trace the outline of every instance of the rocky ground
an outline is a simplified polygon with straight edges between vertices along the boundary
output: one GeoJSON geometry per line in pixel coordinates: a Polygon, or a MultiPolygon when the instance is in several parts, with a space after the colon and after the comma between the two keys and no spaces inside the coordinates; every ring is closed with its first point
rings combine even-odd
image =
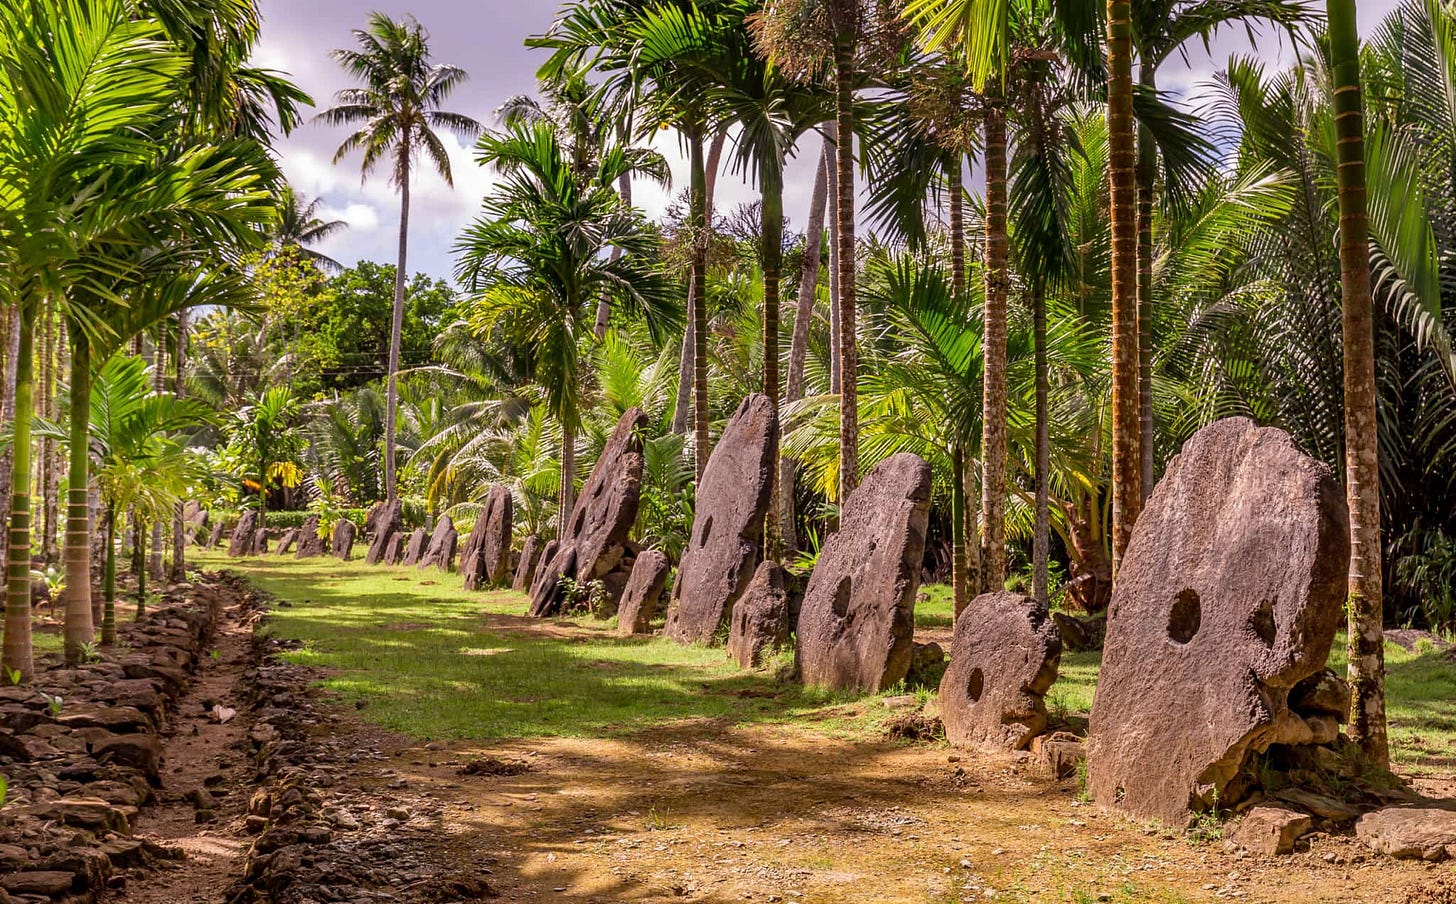
{"type": "MultiPolygon", "coordinates": [[[[1080,800],[1075,778],[1056,780],[1032,757],[966,755],[933,743],[839,736],[833,722],[879,700],[823,709],[812,724],[739,725],[717,720],[689,720],[601,738],[523,740],[485,744],[424,742],[387,733],[313,687],[318,674],[274,658],[286,642],[254,635],[263,602],[233,578],[168,589],[166,605],[128,631],[116,655],[78,669],[49,669],[37,677],[36,688],[65,698],[58,715],[34,690],[0,695],[0,770],[11,779],[11,802],[0,821],[0,901],[248,902],[657,901],[742,902],[1157,901],[1456,902],[1456,874],[1449,864],[1379,856],[1349,830],[1320,825],[1283,858],[1250,855],[1209,824],[1193,836],[1108,816],[1080,800]]],[[[1435,779],[1417,788],[1432,796],[1450,794],[1450,783],[1435,779]]],[[[542,622],[541,631],[571,634],[569,622],[542,622]]]]}

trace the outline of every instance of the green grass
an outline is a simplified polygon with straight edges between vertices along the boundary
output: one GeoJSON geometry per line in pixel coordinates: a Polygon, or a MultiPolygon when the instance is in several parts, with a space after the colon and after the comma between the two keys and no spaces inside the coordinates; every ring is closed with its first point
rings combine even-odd
{"type": "MultiPolygon", "coordinates": [[[[525,617],[526,597],[513,592],[473,593],[464,591],[459,577],[409,568],[370,568],[361,563],[265,557],[239,562],[215,553],[198,557],[204,567],[234,567],[246,573],[263,589],[292,604],[276,610],[267,630],[305,643],[290,659],[326,670],[325,685],[352,701],[365,701],[367,715],[384,726],[423,738],[493,738],[544,736],[615,736],[683,719],[723,719],[733,722],[800,721],[835,736],[862,736],[879,730],[889,711],[877,706],[846,706],[850,698],[779,681],[774,675],[789,655],[759,672],[740,672],[718,648],[688,647],[654,638],[616,638],[609,623],[582,616],[570,621],[584,631],[542,632],[543,622],[525,617]]],[[[1431,647],[1412,653],[1388,644],[1388,709],[1393,758],[1404,772],[1456,772],[1456,712],[1449,704],[1450,688],[1456,685],[1456,661],[1431,647]]],[[[1054,720],[1090,712],[1100,664],[1099,653],[1063,654],[1060,678],[1047,697],[1054,720]]],[[[953,608],[947,586],[926,586],[915,616],[921,626],[950,627],[953,608]]],[[[1336,641],[1329,665],[1344,672],[1344,637],[1336,641]]],[[[38,649],[61,645],[59,634],[37,636],[38,649]]]]}
{"type": "Polygon", "coordinates": [[[386,727],[422,738],[493,738],[547,736],[614,736],[681,719],[724,719],[737,722],[787,720],[810,715],[830,733],[868,729],[875,714],[839,712],[833,707],[849,698],[776,680],[772,669],[747,673],[730,664],[721,648],[687,647],[655,638],[617,638],[610,633],[610,623],[579,616],[570,620],[588,635],[552,637],[540,631],[542,622],[525,618],[526,597],[514,592],[475,593],[464,591],[458,576],[405,568],[377,568],[322,559],[300,561],[267,557],[238,562],[214,554],[198,558],[205,567],[229,566],[245,573],[262,589],[292,604],[275,610],[266,629],[278,636],[303,641],[304,649],[287,658],[326,670],[325,685],[348,699],[366,701],[366,715],[386,727]]]}
{"type": "Polygon", "coordinates": [[[921,627],[932,628],[952,628],[954,624],[954,601],[951,587],[947,584],[935,584],[922,586],[915,608],[916,624],[921,627]]]}

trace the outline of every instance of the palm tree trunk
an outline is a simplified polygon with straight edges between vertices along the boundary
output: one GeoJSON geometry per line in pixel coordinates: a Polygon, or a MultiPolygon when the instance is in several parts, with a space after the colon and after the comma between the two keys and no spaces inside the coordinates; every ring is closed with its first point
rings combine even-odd
{"type": "Polygon", "coordinates": [[[1047,347],[1047,317],[1045,283],[1038,278],[1033,284],[1032,299],[1035,384],[1035,501],[1033,547],[1033,596],[1044,611],[1049,609],[1049,541],[1050,523],[1049,500],[1050,463],[1049,406],[1049,371],[1047,347]]]}
{"type": "MultiPolygon", "coordinates": [[[[171,582],[183,582],[186,578],[186,526],[183,515],[185,502],[179,499],[174,508],[172,545],[173,551],[171,573],[171,582]]],[[[178,313],[177,337],[174,357],[175,369],[174,395],[179,400],[185,397],[185,375],[188,332],[188,314],[185,310],[178,313]]]]}
{"type": "Polygon", "coordinates": [[[952,291],[956,298],[963,300],[967,292],[966,247],[964,213],[964,187],[963,156],[957,153],[947,167],[949,186],[949,236],[951,256],[951,281],[952,291]]]}
{"type": "Polygon", "coordinates": [[[1136,172],[1137,164],[1133,103],[1131,0],[1108,0],[1108,119],[1110,159],[1112,271],[1112,410],[1113,548],[1114,570],[1125,551],[1142,504],[1141,478],[1138,328],[1137,316],[1138,240],[1136,172]]]}
{"type": "MultiPolygon", "coordinates": [[[[598,302],[594,326],[594,334],[598,340],[603,339],[609,326],[611,309],[609,295],[604,292],[598,302]]],[[[632,203],[632,189],[631,174],[623,173],[619,178],[619,194],[626,205],[630,207],[632,203]]],[[[621,251],[620,247],[613,247],[609,259],[614,262],[620,259],[621,251]]]]}
{"type": "Polygon", "coordinates": [[[696,476],[701,482],[710,452],[707,344],[706,276],[709,228],[711,224],[711,210],[707,198],[707,178],[702,137],[694,137],[691,148],[692,216],[693,224],[692,321],[694,354],[693,361],[693,414],[696,476]]]}
{"type": "Polygon", "coordinates": [[[834,143],[834,156],[827,158],[824,164],[826,172],[830,246],[828,267],[830,298],[829,303],[830,363],[830,394],[839,395],[841,388],[841,363],[839,353],[841,341],[840,321],[839,238],[839,204],[837,150],[837,121],[826,126],[826,138],[834,143]]]}
{"type": "MultiPolygon", "coordinates": [[[[780,287],[783,251],[783,188],[781,171],[770,174],[768,165],[761,168],[762,195],[761,214],[761,246],[763,293],[763,392],[771,402],[777,417],[780,395],[780,287]]],[[[770,504],[765,527],[765,552],[767,558],[777,559],[781,547],[779,526],[781,515],[777,504],[770,504]]],[[[777,479],[779,471],[779,438],[776,430],[770,439],[771,474],[777,479]]],[[[776,486],[770,500],[778,500],[776,486]]]]}
{"type": "Polygon", "coordinates": [[[988,89],[985,118],[986,214],[986,261],[985,276],[983,417],[982,450],[983,486],[981,540],[981,566],[983,583],[990,592],[1002,590],[1006,579],[1005,518],[1007,491],[1007,299],[1009,294],[1007,212],[1007,142],[1005,112],[999,92],[988,89]]]}
{"type": "MultiPolygon", "coordinates": [[[[49,565],[55,561],[59,514],[58,496],[59,488],[59,474],[55,460],[56,443],[48,438],[43,438],[39,444],[38,457],[38,479],[42,500],[40,550],[42,559],[49,565]]],[[[49,305],[42,311],[41,334],[41,347],[39,357],[39,390],[38,411],[46,420],[54,422],[57,416],[55,396],[57,384],[56,317],[54,305],[49,305]]]]}
{"type": "Polygon", "coordinates": [[[7,681],[15,674],[22,681],[28,680],[33,670],[30,593],[31,517],[30,479],[33,403],[33,351],[36,301],[21,302],[17,316],[18,342],[15,366],[15,408],[12,426],[11,499],[7,561],[5,628],[0,663],[7,681]]]}
{"type": "Polygon", "coordinates": [[[401,138],[400,153],[400,170],[402,174],[400,181],[401,209],[399,228],[397,265],[388,368],[386,408],[385,467],[386,499],[393,502],[398,496],[396,474],[396,447],[398,384],[405,296],[410,190],[409,180],[410,168],[409,150],[411,146],[410,136],[406,134],[401,138]]]}
{"type": "Polygon", "coordinates": [[[84,332],[78,330],[73,338],[69,394],[70,400],[68,499],[65,545],[65,613],[64,640],[66,661],[74,664],[82,659],[85,644],[93,643],[95,636],[91,595],[90,548],[91,537],[88,494],[89,476],[89,422],[91,389],[89,341],[84,332]]]}
{"type": "Polygon", "coordinates": [[[563,420],[562,427],[561,478],[558,515],[558,537],[565,538],[568,524],[573,511],[575,500],[574,489],[576,467],[575,444],[575,430],[563,420]]]}
{"type": "MultiPolygon", "coordinates": [[[[151,529],[150,576],[159,583],[164,577],[164,559],[163,526],[160,518],[156,518],[151,529]]],[[[164,391],[166,382],[165,326],[159,325],[156,334],[153,367],[153,390],[159,394],[164,391]]]]}
{"type": "MultiPolygon", "coordinates": [[[[673,434],[682,435],[687,433],[692,410],[689,406],[689,400],[693,395],[696,372],[696,329],[697,299],[700,294],[694,272],[690,272],[686,310],[687,320],[680,356],[679,383],[672,430],[673,434]]],[[[726,133],[720,133],[714,137],[708,152],[703,188],[706,204],[706,221],[711,231],[713,199],[719,162],[726,138],[726,133]]],[[[690,211],[690,220],[696,218],[690,211]]],[[[705,233],[704,242],[709,239],[705,233]]],[[[705,287],[701,294],[707,293],[705,287]]]]}
{"type": "MultiPolygon", "coordinates": [[[[785,393],[785,402],[795,402],[803,397],[809,333],[814,311],[821,259],[829,179],[828,171],[832,160],[832,144],[826,141],[816,170],[809,211],[792,338],[785,393]]],[[[780,533],[783,549],[787,552],[798,550],[794,493],[797,463],[792,458],[784,457],[780,459],[779,490],[780,533]]]]}
{"type": "Polygon", "coordinates": [[[858,484],[858,427],[857,394],[855,203],[854,168],[854,111],[853,107],[854,49],[851,39],[840,38],[835,44],[837,125],[837,235],[839,287],[838,300],[840,334],[839,351],[841,375],[840,400],[840,452],[839,501],[842,506],[858,484]]]}
{"type": "Polygon", "coordinates": [[[104,612],[102,619],[102,644],[108,646],[113,645],[116,640],[115,609],[116,593],[116,540],[115,536],[116,516],[114,505],[107,504],[105,517],[106,525],[105,533],[106,543],[103,579],[104,612]]]}
{"type": "Polygon", "coordinates": [[[951,532],[952,548],[952,584],[954,612],[957,617],[966,607],[970,600],[968,576],[965,459],[963,448],[958,441],[952,450],[951,532]]]}
{"type": "MultiPolygon", "coordinates": [[[[1140,125],[1138,139],[1137,201],[1138,205],[1138,297],[1139,413],[1141,494],[1144,503],[1150,495],[1154,485],[1154,417],[1152,391],[1153,349],[1152,331],[1154,296],[1153,273],[1153,228],[1154,192],[1157,173],[1157,149],[1149,129],[1140,125]]],[[[1156,91],[1155,71],[1146,60],[1141,66],[1141,83],[1147,89],[1156,91]]]]}
{"type": "Polygon", "coordinates": [[[147,532],[146,525],[139,512],[134,516],[135,529],[134,571],[137,579],[136,604],[135,620],[140,620],[146,613],[147,559],[147,532]]]}
{"type": "Polygon", "coordinates": [[[1389,757],[1385,710],[1382,576],[1373,309],[1371,294],[1360,47],[1354,0],[1328,0],[1339,200],[1347,495],[1351,534],[1351,553],[1348,589],[1348,676],[1352,691],[1349,734],[1374,766],[1388,769],[1389,757]]]}
{"type": "MultiPolygon", "coordinates": [[[[4,363],[3,384],[0,388],[0,421],[13,424],[15,409],[16,369],[18,354],[20,313],[18,305],[10,304],[4,307],[4,363]]],[[[13,458],[12,449],[8,446],[0,456],[0,513],[3,517],[3,523],[9,525],[13,458]]],[[[8,554],[8,530],[0,540],[8,554]]],[[[5,610],[0,604],[0,614],[5,610]]]]}

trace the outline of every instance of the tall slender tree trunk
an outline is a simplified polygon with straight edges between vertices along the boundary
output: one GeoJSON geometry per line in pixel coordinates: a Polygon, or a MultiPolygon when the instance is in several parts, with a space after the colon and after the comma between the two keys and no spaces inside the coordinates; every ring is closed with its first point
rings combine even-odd
{"type": "Polygon", "coordinates": [[[558,537],[565,537],[570,519],[574,509],[576,465],[575,445],[576,439],[575,430],[563,420],[562,427],[561,473],[558,515],[558,537]]]}
{"type": "MultiPolygon", "coordinates": [[[[951,507],[952,529],[952,588],[954,611],[957,616],[965,609],[971,599],[970,588],[969,561],[967,553],[969,527],[966,514],[965,449],[958,439],[952,451],[952,490],[951,507]]],[[[949,186],[949,233],[951,256],[951,284],[953,293],[958,302],[965,303],[967,288],[966,261],[966,243],[964,223],[964,158],[958,152],[948,164],[947,171],[949,186]]]]}
{"type": "Polygon", "coordinates": [[[957,440],[952,450],[951,534],[952,556],[952,585],[954,613],[957,618],[970,602],[967,547],[968,522],[966,508],[967,500],[965,474],[966,468],[964,447],[957,440]]]}
{"type": "Polygon", "coordinates": [[[830,296],[829,311],[830,353],[830,393],[837,395],[841,392],[841,363],[839,351],[841,343],[840,316],[839,227],[839,200],[837,150],[838,144],[837,120],[826,128],[826,135],[834,143],[833,156],[825,160],[828,195],[829,237],[830,242],[828,267],[830,296]]]}
{"type": "Polygon", "coordinates": [[[408,150],[412,143],[409,133],[401,137],[400,154],[400,166],[402,174],[400,181],[401,209],[399,228],[397,264],[387,379],[385,455],[385,483],[387,501],[393,501],[398,498],[396,467],[396,440],[398,413],[398,373],[400,362],[405,295],[410,195],[410,160],[408,150]]]}
{"type": "MultiPolygon", "coordinates": [[[[156,517],[151,527],[151,542],[149,564],[149,576],[158,582],[164,579],[164,544],[162,518],[156,517]]],[[[164,323],[158,325],[156,335],[153,366],[153,390],[159,394],[165,390],[166,382],[166,328],[164,323]]]]}
{"type": "Polygon", "coordinates": [[[951,258],[951,288],[956,298],[964,302],[967,290],[966,245],[964,209],[965,192],[964,187],[964,156],[957,152],[947,171],[949,186],[949,235],[951,258]]]}
{"type": "Polygon", "coordinates": [[[106,546],[104,554],[103,588],[104,608],[101,625],[102,644],[109,646],[114,644],[116,640],[115,607],[116,595],[116,514],[114,505],[107,504],[105,516],[105,530],[106,546]]]}
{"type": "MultiPolygon", "coordinates": [[[[761,211],[761,247],[763,290],[763,392],[771,402],[777,418],[781,391],[780,368],[780,287],[783,251],[783,188],[781,160],[777,172],[769,173],[770,166],[761,167],[762,196],[761,211]]],[[[778,505],[771,503],[765,527],[765,550],[768,558],[777,559],[781,548],[780,524],[782,515],[778,505]]],[[[777,479],[779,472],[779,434],[776,430],[771,438],[770,458],[772,475],[777,479]]],[[[776,504],[778,498],[776,484],[771,499],[776,504]]]]}
{"type": "MultiPolygon", "coordinates": [[[[594,327],[594,334],[599,341],[604,338],[610,322],[611,305],[609,295],[604,291],[597,305],[594,327]]],[[[626,205],[631,207],[632,201],[632,187],[631,174],[624,173],[618,178],[619,194],[626,205]]],[[[620,247],[614,247],[610,253],[610,260],[614,262],[619,260],[622,253],[620,247]]]]}
{"type": "MultiPolygon", "coordinates": [[[[4,306],[4,356],[3,383],[0,387],[0,420],[13,424],[15,412],[16,366],[18,358],[20,313],[17,305],[12,304],[4,306]]],[[[11,447],[7,447],[0,455],[0,512],[6,525],[10,524],[13,456],[11,447]]],[[[8,530],[2,540],[8,555],[8,530]]]]}
{"type": "Polygon", "coordinates": [[[1126,549],[1142,503],[1139,407],[1139,368],[1137,302],[1137,159],[1133,105],[1131,0],[1108,0],[1108,117],[1110,164],[1110,209],[1112,253],[1112,410],[1113,546],[1114,570],[1126,549]]]}
{"type": "Polygon", "coordinates": [[[68,498],[65,543],[65,620],[64,633],[65,655],[68,662],[75,663],[81,660],[85,645],[93,642],[95,637],[91,591],[90,549],[91,535],[88,493],[89,479],[89,416],[91,388],[89,340],[83,331],[78,330],[73,338],[69,395],[70,400],[68,498]]]}
{"type": "Polygon", "coordinates": [[[837,110],[837,201],[839,297],[838,301],[840,334],[839,355],[841,361],[839,502],[843,506],[859,483],[858,456],[856,281],[854,154],[854,49],[852,40],[841,37],[835,47],[837,110]]]}
{"type": "Polygon", "coordinates": [[[1006,578],[1005,519],[1007,492],[1007,303],[1009,294],[1007,212],[1007,142],[1005,112],[998,87],[988,87],[985,118],[986,214],[986,263],[985,272],[982,485],[981,560],[982,590],[1002,591],[1006,578]]]}
{"type": "MultiPolygon", "coordinates": [[[[785,401],[791,404],[804,396],[806,362],[810,327],[812,322],[821,261],[829,178],[828,170],[832,160],[832,144],[826,140],[816,172],[811,197],[797,300],[785,391],[785,401]]],[[[798,547],[794,493],[797,465],[794,459],[786,456],[780,459],[778,487],[781,541],[786,552],[796,551],[798,547]]]]}
{"type": "Polygon", "coordinates": [[[147,527],[139,512],[134,513],[136,546],[134,553],[134,571],[137,581],[135,619],[139,620],[146,614],[147,577],[147,527]]]}
{"type": "Polygon", "coordinates": [[[1374,328],[1371,288],[1360,49],[1354,0],[1328,0],[1340,223],[1346,463],[1346,484],[1351,534],[1351,553],[1348,589],[1348,675],[1352,693],[1349,734],[1373,765],[1388,769],[1389,757],[1385,710],[1382,578],[1374,328]]]}
{"type": "Polygon", "coordinates": [[[703,478],[710,453],[707,348],[706,271],[708,243],[707,232],[711,215],[706,200],[706,180],[703,142],[700,137],[694,137],[691,149],[691,164],[693,227],[692,291],[694,360],[693,365],[693,412],[696,477],[699,481],[703,478]]]}
{"type": "Polygon", "coordinates": [[[34,333],[37,300],[22,301],[18,315],[18,344],[16,360],[15,409],[12,425],[11,499],[7,569],[5,627],[0,665],[4,671],[3,680],[9,682],[14,674],[22,681],[28,680],[33,670],[30,593],[31,516],[30,475],[32,445],[34,333]]]}
{"type": "MultiPolygon", "coordinates": [[[[49,565],[56,560],[59,513],[58,495],[59,491],[59,471],[56,461],[57,444],[49,438],[44,438],[39,443],[38,458],[39,472],[38,476],[42,503],[42,522],[40,542],[41,558],[49,565]]],[[[39,357],[39,393],[38,412],[49,421],[55,422],[57,415],[56,393],[58,382],[56,370],[58,363],[56,317],[55,304],[48,304],[42,312],[41,331],[41,347],[39,357]]]]}
{"type": "MultiPolygon", "coordinates": [[[[1158,152],[1150,130],[1140,124],[1138,138],[1137,202],[1138,206],[1138,313],[1140,477],[1143,503],[1150,496],[1154,486],[1154,414],[1152,393],[1153,343],[1152,331],[1154,303],[1153,260],[1154,253],[1153,232],[1154,193],[1157,175],[1158,152]]],[[[1156,92],[1155,70],[1145,60],[1141,67],[1141,84],[1148,89],[1156,92]]]]}
{"type": "Polygon", "coordinates": [[[1033,549],[1033,596],[1044,611],[1048,610],[1050,602],[1049,569],[1050,497],[1049,370],[1047,344],[1047,319],[1045,283],[1037,278],[1032,288],[1032,301],[1035,389],[1035,499],[1033,549]]]}
{"type": "MultiPolygon", "coordinates": [[[[683,435],[687,433],[693,409],[689,407],[689,401],[693,394],[696,372],[696,322],[698,290],[695,273],[690,273],[686,311],[687,319],[680,355],[679,382],[672,429],[673,434],[683,435]]],[[[726,133],[720,133],[714,137],[708,152],[704,185],[709,235],[705,236],[704,241],[709,241],[712,222],[713,200],[719,163],[726,138],[726,133]]],[[[690,220],[695,218],[690,211],[690,220]]]]}
{"type": "MultiPolygon", "coordinates": [[[[172,544],[173,552],[170,581],[181,582],[186,579],[186,524],[184,520],[184,500],[179,500],[174,507],[172,544]]],[[[189,323],[188,312],[184,310],[178,313],[176,346],[174,356],[175,370],[174,395],[179,400],[185,397],[185,374],[189,323]]]]}

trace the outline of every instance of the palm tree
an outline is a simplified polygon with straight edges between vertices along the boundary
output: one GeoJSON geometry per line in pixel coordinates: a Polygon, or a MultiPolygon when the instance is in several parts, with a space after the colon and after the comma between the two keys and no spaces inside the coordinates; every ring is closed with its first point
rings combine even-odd
{"type": "MultiPolygon", "coordinates": [[[[185,401],[173,395],[152,392],[145,362],[135,356],[112,357],[91,380],[95,383],[88,395],[87,421],[91,450],[98,458],[96,477],[104,507],[106,547],[103,584],[104,612],[101,622],[102,644],[115,643],[115,530],[117,513],[133,510],[140,514],[139,524],[166,516],[197,471],[197,460],[169,434],[203,424],[211,412],[202,402],[185,401]]],[[[138,617],[145,611],[145,570],[139,572],[138,617]]],[[[72,614],[68,612],[67,627],[69,632],[72,614]]]]}
{"type": "Polygon", "coordinates": [[[353,30],[359,49],[336,49],[330,55],[363,86],[340,90],[336,95],[337,105],[319,114],[318,120],[331,125],[359,126],[343,142],[334,156],[335,163],[357,150],[362,151],[362,174],[366,178],[383,158],[390,161],[390,180],[400,192],[401,205],[394,305],[387,379],[385,457],[385,489],[390,502],[397,498],[395,434],[397,425],[398,371],[404,308],[411,172],[417,156],[423,153],[447,184],[454,185],[448,153],[436,130],[445,128],[463,138],[473,138],[482,128],[474,119],[440,108],[451,92],[467,79],[463,68],[430,62],[429,35],[412,16],[398,22],[379,12],[370,15],[368,28],[353,30]]]}
{"type": "MultiPolygon", "coordinates": [[[[4,662],[7,675],[28,676],[31,668],[29,620],[29,486],[34,322],[43,298],[54,298],[85,320],[78,305],[88,293],[111,290],[117,278],[131,276],[133,261],[117,250],[155,247],[155,235],[186,235],[198,243],[237,244],[266,218],[259,180],[247,142],[199,143],[179,148],[173,140],[189,64],[155,20],[136,16],[120,1],[47,3],[13,0],[0,21],[0,118],[25,127],[7,131],[0,142],[0,228],[4,291],[19,312],[15,418],[13,432],[10,570],[4,662]],[[75,128],[69,114],[84,98],[91,127],[75,128]]],[[[68,521],[68,547],[83,524],[84,481],[72,484],[68,521]]],[[[80,588],[67,608],[80,611],[80,588]]],[[[73,342],[87,330],[71,330],[73,342]]],[[[89,588],[89,576],[76,585],[89,588]]]]}
{"type": "Polygon", "coordinates": [[[265,389],[247,406],[233,413],[227,428],[232,444],[239,450],[251,473],[242,476],[257,481],[259,500],[259,529],[265,529],[269,488],[276,484],[286,488],[297,487],[303,476],[296,462],[299,455],[299,437],[295,429],[302,409],[288,385],[280,385],[265,389]]]}
{"type": "Polygon", "coordinates": [[[1158,123],[1177,124],[1177,117],[1153,112],[1152,105],[1162,105],[1158,95],[1158,69],[1191,40],[1209,41],[1221,27],[1260,20],[1292,28],[1305,20],[1309,12],[1302,0],[1157,0],[1136,5],[1134,37],[1138,62],[1138,82],[1141,92],[1135,110],[1139,120],[1137,179],[1138,215],[1138,266],[1139,402],[1141,487],[1144,499],[1152,493],[1155,477],[1154,421],[1152,392],[1154,347],[1153,329],[1154,287],[1154,206],[1157,201],[1160,158],[1164,164],[1165,193],[1183,197],[1209,163],[1204,140],[1195,136],[1182,137],[1181,147],[1170,146],[1171,155],[1163,154],[1159,145],[1180,137],[1176,130],[1158,129],[1158,123]]]}
{"type": "Polygon", "coordinates": [[[1379,768],[1389,768],[1384,695],[1382,571],[1380,523],[1380,482],[1373,316],[1367,200],[1365,136],[1359,40],[1354,0],[1327,0],[1340,229],[1344,379],[1346,483],[1351,533],[1351,555],[1347,609],[1349,621],[1349,674],[1352,696],[1349,732],[1370,761],[1379,768]]]}
{"type": "Polygon", "coordinates": [[[592,334],[595,301],[605,292],[625,314],[642,317],[655,338],[665,335],[677,320],[669,284],[656,261],[656,240],[638,212],[625,205],[615,189],[620,176],[635,169],[665,181],[665,167],[651,165],[651,158],[617,147],[604,150],[589,177],[576,173],[555,129],[543,121],[486,133],[479,142],[477,160],[499,171],[504,181],[484,203],[482,217],[463,233],[456,245],[458,278],[476,297],[468,318],[476,335],[487,336],[500,330],[529,351],[533,372],[562,431],[559,525],[565,526],[574,505],[576,435],[582,419],[584,385],[581,376],[582,342],[592,334]]]}
{"type": "Polygon", "coordinates": [[[278,197],[278,219],[270,231],[270,241],[276,249],[294,249],[304,259],[326,270],[338,272],[343,266],[333,259],[309,247],[348,228],[348,223],[341,220],[323,220],[316,214],[322,199],[307,199],[297,193],[291,185],[284,185],[278,197]]]}
{"type": "Polygon", "coordinates": [[[840,409],[840,457],[838,497],[842,502],[858,484],[857,331],[856,305],[855,154],[855,93],[864,72],[876,58],[893,57],[897,47],[896,5],[872,0],[769,0],[756,22],[755,38],[762,53],[788,75],[806,81],[826,80],[832,87],[835,99],[836,166],[835,170],[837,306],[839,327],[840,409]]]}

